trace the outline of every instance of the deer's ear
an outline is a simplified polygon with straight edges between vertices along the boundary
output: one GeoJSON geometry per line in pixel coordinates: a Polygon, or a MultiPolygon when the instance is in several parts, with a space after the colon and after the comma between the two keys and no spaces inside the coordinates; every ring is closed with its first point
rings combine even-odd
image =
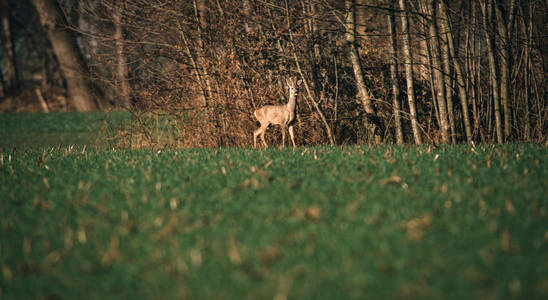
{"type": "Polygon", "coordinates": [[[301,81],[303,80],[299,79],[296,84],[298,86],[303,82],[301,81]]]}

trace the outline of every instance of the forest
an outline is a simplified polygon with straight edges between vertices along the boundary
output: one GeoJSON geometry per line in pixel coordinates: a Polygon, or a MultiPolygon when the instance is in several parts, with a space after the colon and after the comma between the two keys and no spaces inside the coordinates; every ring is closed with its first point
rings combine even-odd
{"type": "Polygon", "coordinates": [[[548,71],[548,0],[131,0],[0,0],[0,299],[548,299],[548,102],[546,75],[548,71]]]}
{"type": "MultiPolygon", "coordinates": [[[[437,144],[538,142],[546,140],[548,112],[546,74],[548,70],[547,1],[493,0],[472,1],[408,0],[393,1],[261,0],[229,1],[225,0],[159,1],[124,0],[2,0],[2,27],[0,109],[4,111],[57,111],[128,110],[134,121],[132,133],[142,135],[140,145],[155,145],[146,124],[155,118],[167,118],[177,133],[175,146],[188,147],[251,146],[252,132],[258,127],[252,111],[266,104],[287,103],[286,79],[292,77],[302,80],[294,125],[298,145],[317,145],[431,143],[437,144]]],[[[279,129],[275,126],[267,140],[279,142],[279,129]]]]}

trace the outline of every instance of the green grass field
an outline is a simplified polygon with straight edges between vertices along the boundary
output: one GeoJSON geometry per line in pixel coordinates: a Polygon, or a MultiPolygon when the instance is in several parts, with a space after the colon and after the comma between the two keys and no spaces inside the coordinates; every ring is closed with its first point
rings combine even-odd
{"type": "Polygon", "coordinates": [[[0,153],[0,299],[307,299],[411,299],[497,299],[501,298],[546,299],[548,294],[548,149],[544,146],[529,144],[475,147],[464,145],[435,148],[427,146],[361,146],[255,150],[242,148],[200,149],[126,150],[78,145],[71,147],[61,141],[59,147],[50,147],[52,140],[31,142],[23,141],[24,130],[19,128],[22,137],[16,150],[5,142],[0,153]]]}
{"type": "Polygon", "coordinates": [[[114,135],[116,131],[130,117],[128,113],[119,112],[105,113],[101,112],[83,113],[72,113],[57,112],[48,114],[40,113],[6,113],[0,114],[0,149],[5,149],[22,148],[20,149],[51,147],[62,145],[98,145],[105,146],[109,145],[109,141],[104,139],[114,135]]]}

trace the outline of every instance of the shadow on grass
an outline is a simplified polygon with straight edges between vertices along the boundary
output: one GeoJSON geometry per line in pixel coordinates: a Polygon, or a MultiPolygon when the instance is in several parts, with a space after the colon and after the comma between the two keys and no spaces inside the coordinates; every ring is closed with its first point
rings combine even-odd
{"type": "Polygon", "coordinates": [[[129,120],[130,114],[126,112],[91,112],[87,113],[69,112],[57,112],[53,113],[8,113],[0,114],[0,148],[4,149],[21,148],[40,148],[57,146],[78,145],[108,146],[109,141],[108,137],[113,136],[125,121],[129,120]]]}

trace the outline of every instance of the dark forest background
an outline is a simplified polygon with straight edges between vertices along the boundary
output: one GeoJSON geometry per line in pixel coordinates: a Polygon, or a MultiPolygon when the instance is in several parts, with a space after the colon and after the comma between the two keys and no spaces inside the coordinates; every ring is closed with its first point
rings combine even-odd
{"type": "MultiPolygon", "coordinates": [[[[168,120],[167,126],[176,130],[175,145],[186,147],[248,146],[252,144],[252,132],[258,126],[252,112],[263,105],[287,102],[287,77],[302,78],[295,123],[296,142],[300,145],[331,144],[471,143],[544,142],[547,135],[548,1],[498,0],[409,0],[387,1],[350,0],[166,0],[162,1],[138,0],[0,0],[2,43],[0,51],[0,111],[57,111],[128,110],[133,117],[132,136],[139,135],[142,146],[153,139],[148,121],[160,118],[168,120]]],[[[279,143],[279,128],[274,128],[268,139],[279,143]]]]}

